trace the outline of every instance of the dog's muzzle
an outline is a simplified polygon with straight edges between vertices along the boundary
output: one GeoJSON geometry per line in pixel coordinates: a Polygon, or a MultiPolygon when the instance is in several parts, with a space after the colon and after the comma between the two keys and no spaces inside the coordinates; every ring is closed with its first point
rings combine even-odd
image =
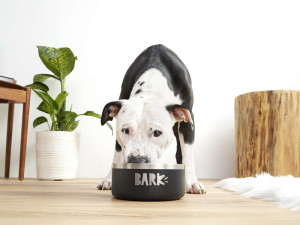
{"type": "Polygon", "coordinates": [[[128,158],[128,163],[150,163],[151,161],[148,157],[144,156],[136,156],[130,155],[128,158]]]}

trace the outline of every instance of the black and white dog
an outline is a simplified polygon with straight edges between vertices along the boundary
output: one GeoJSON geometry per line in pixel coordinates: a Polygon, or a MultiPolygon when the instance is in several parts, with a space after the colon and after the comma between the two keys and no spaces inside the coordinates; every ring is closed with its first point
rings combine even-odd
{"type": "MultiPolygon", "coordinates": [[[[190,75],[185,65],[174,52],[162,45],[155,45],[148,48],[139,55],[129,68],[125,75],[119,100],[106,104],[103,110],[101,124],[103,125],[108,121],[116,117],[116,144],[113,163],[155,163],[159,162],[161,156],[171,143],[175,134],[177,142],[177,148],[176,159],[178,164],[185,164],[186,190],[189,193],[202,194],[206,192],[204,186],[196,179],[194,164],[194,148],[193,150],[195,132],[194,117],[192,112],[193,102],[193,95],[190,75]]],[[[111,189],[111,170],[105,180],[98,185],[98,189],[103,190],[111,189]]]]}

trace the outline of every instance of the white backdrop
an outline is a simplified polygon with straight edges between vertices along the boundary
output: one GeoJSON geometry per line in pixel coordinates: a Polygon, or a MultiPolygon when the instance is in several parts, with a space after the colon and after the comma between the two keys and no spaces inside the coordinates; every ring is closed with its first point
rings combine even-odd
{"type": "MultiPolygon", "coordinates": [[[[162,43],[177,53],[187,66],[192,77],[195,97],[194,113],[197,126],[195,156],[197,177],[202,178],[222,178],[234,176],[234,99],[237,95],[251,91],[275,89],[300,89],[300,1],[243,1],[239,0],[235,1],[179,1],[171,0],[133,1],[57,0],[53,1],[37,0],[0,0],[0,75],[13,77],[22,85],[30,83],[34,74],[48,72],[38,57],[36,45],[44,45],[56,47],[70,47],[78,58],[74,71],[67,77],[66,88],[69,94],[67,106],[73,105],[73,109],[78,113],[88,110],[93,110],[100,113],[106,103],[118,98],[122,79],[127,69],[140,52],[150,45],[162,43]]],[[[82,118],[77,130],[81,135],[81,148],[78,172],[78,177],[104,177],[109,169],[113,154],[115,141],[107,127],[101,127],[99,121],[93,118],[82,118]]],[[[46,124],[34,130],[31,122],[41,114],[35,109],[40,101],[33,93],[31,100],[30,119],[25,173],[25,177],[35,177],[35,132],[46,129],[46,124]]],[[[15,118],[13,138],[11,175],[16,177],[18,170],[21,111],[22,107],[18,105],[15,111],[15,118]]],[[[4,161],[7,115],[7,105],[0,105],[0,177],[4,176],[4,161]]],[[[166,158],[175,154],[174,145],[166,158]]],[[[47,83],[51,87],[58,85],[54,80],[47,83]]],[[[57,94],[58,88],[51,93],[57,94]]]]}

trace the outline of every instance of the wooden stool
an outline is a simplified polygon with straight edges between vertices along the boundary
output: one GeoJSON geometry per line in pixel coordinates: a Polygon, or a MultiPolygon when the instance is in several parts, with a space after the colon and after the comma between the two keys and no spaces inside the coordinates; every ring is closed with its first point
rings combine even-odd
{"type": "Polygon", "coordinates": [[[236,160],[235,177],[243,177],[254,176],[263,172],[267,172],[274,176],[281,176],[292,175],[300,178],[300,91],[286,90],[275,90],[273,91],[264,91],[247,93],[239,96],[235,99],[235,117],[236,139],[236,160]]]}
{"type": "Polygon", "coordinates": [[[23,105],[22,127],[21,138],[20,156],[19,169],[19,180],[23,180],[24,178],[25,161],[26,153],[27,136],[28,130],[29,109],[30,105],[30,97],[31,89],[20,86],[16,84],[16,80],[0,76],[0,103],[9,103],[8,114],[7,136],[6,147],[5,173],[5,178],[9,178],[10,164],[11,153],[12,135],[13,124],[14,110],[14,103],[22,103],[23,105]]]}

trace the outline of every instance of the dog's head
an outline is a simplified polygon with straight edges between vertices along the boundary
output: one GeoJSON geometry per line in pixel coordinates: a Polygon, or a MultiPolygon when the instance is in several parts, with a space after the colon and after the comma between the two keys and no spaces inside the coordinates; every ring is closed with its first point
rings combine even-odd
{"type": "Polygon", "coordinates": [[[101,124],[103,125],[108,121],[116,117],[116,138],[118,143],[121,147],[124,158],[124,163],[154,163],[158,161],[165,149],[169,147],[173,139],[173,125],[177,122],[183,121],[188,122],[193,126],[193,122],[189,110],[179,105],[166,105],[162,102],[156,99],[146,101],[142,98],[136,98],[134,99],[117,101],[106,104],[103,110],[101,124]]]}

